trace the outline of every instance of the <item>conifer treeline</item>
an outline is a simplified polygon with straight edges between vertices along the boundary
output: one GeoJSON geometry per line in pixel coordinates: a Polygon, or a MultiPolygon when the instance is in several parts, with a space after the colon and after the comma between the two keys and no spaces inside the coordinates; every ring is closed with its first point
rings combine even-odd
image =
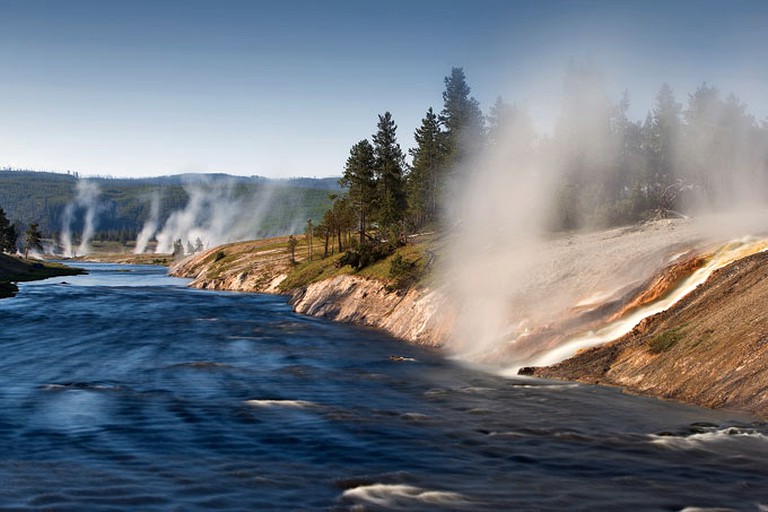
{"type": "Polygon", "coordinates": [[[326,238],[326,251],[334,237],[341,251],[345,233],[354,232],[357,246],[372,242],[398,243],[409,233],[438,228],[448,189],[462,186],[461,178],[473,172],[473,166],[482,165],[478,156],[483,149],[508,149],[493,161],[497,171],[518,174],[533,172],[520,163],[536,159],[554,176],[547,201],[552,205],[548,227],[554,231],[611,226],[701,209],[726,208],[747,200],[763,202],[768,198],[768,122],[758,123],[734,94],[723,99],[717,89],[704,83],[689,96],[686,108],[676,100],[672,87],[663,83],[644,122],[628,120],[629,96],[626,91],[619,101],[611,101],[602,90],[600,73],[591,63],[571,63],[565,74],[562,108],[552,135],[538,135],[525,111],[498,98],[485,117],[468,84],[462,68],[454,68],[444,80],[443,107],[439,114],[429,107],[414,135],[416,146],[408,151],[412,159],[409,165],[397,140],[395,123],[389,111],[379,116],[376,134],[353,145],[340,182],[347,191],[338,196],[315,233],[326,238]]]}
{"type": "Polygon", "coordinates": [[[402,243],[407,234],[423,229],[435,227],[439,218],[441,198],[450,179],[450,171],[471,158],[478,150],[485,134],[485,120],[477,100],[472,97],[462,68],[453,68],[451,74],[445,78],[444,107],[438,116],[430,106],[415,135],[417,146],[409,151],[412,161],[408,166],[405,155],[397,140],[397,128],[390,111],[378,116],[377,130],[370,140],[364,139],[352,146],[340,183],[347,191],[336,198],[315,233],[326,238],[326,255],[330,240],[335,236],[340,252],[343,247],[343,232],[355,231],[355,245],[359,248],[383,243],[390,247],[402,243]]]}

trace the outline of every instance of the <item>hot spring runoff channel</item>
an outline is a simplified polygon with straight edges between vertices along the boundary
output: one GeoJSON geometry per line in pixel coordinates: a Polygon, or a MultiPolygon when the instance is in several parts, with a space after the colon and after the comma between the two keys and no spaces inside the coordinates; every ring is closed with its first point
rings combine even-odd
{"type": "Polygon", "coordinates": [[[768,504],[768,429],[742,417],[625,395],[616,390],[530,379],[506,379],[457,364],[436,353],[402,343],[379,332],[293,314],[284,297],[190,290],[185,281],[166,277],[164,268],[88,264],[89,275],[21,285],[19,296],[0,301],[0,510],[141,510],[682,510],[688,507],[722,507],[735,510],[759,510],[768,504]]]}

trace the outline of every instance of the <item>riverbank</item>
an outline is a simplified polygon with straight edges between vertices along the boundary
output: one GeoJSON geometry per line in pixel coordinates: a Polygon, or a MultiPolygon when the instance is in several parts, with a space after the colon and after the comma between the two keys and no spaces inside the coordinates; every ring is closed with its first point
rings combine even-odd
{"type": "Polygon", "coordinates": [[[108,252],[95,252],[87,255],[75,257],[72,261],[81,261],[101,263],[129,264],[140,265],[170,266],[174,261],[173,255],[167,254],[158,254],[152,253],[140,254],[136,254],[129,252],[112,253],[108,252]]]}
{"type": "Polygon", "coordinates": [[[296,249],[293,264],[288,249],[288,236],[261,240],[227,244],[188,257],[171,265],[169,272],[172,276],[194,279],[189,286],[200,289],[282,294],[290,296],[289,301],[297,312],[341,322],[351,323],[383,329],[395,337],[412,343],[436,347],[442,344],[449,336],[454,316],[444,295],[424,284],[403,288],[397,287],[397,280],[388,278],[392,260],[398,255],[418,267],[426,265],[425,251],[432,245],[430,240],[414,243],[383,260],[356,272],[347,266],[338,268],[336,264],[341,254],[334,255],[309,261],[303,244],[296,249]]]}
{"type": "MultiPolygon", "coordinates": [[[[555,366],[526,369],[528,375],[623,387],[629,392],[714,408],[739,409],[768,419],[768,339],[768,318],[761,308],[768,293],[768,279],[763,280],[768,255],[762,253],[738,261],[720,270],[669,310],[646,319],[622,339],[581,353],[555,366]]],[[[603,323],[632,313],[639,307],[667,297],[682,282],[705,264],[711,249],[729,238],[704,240],[700,226],[686,219],[560,238],[547,242],[534,271],[508,295],[517,303],[527,299],[527,306],[564,288],[572,295],[570,305],[557,312],[557,321],[540,323],[522,338],[500,343],[476,357],[476,361],[504,367],[535,358],[581,332],[590,331],[603,323]],[[597,293],[596,284],[612,293],[597,293]]],[[[187,258],[171,266],[170,275],[194,279],[191,286],[202,289],[287,294],[296,312],[379,328],[407,342],[456,350],[456,322],[461,310],[444,289],[430,288],[428,280],[412,288],[399,289],[386,277],[391,259],[359,272],[334,266],[339,255],[291,264],[286,238],[236,243],[218,247],[187,258]]],[[[412,260],[433,250],[428,245],[409,249],[412,260]]]]}
{"type": "Polygon", "coordinates": [[[55,263],[0,254],[0,298],[5,298],[13,296],[19,290],[14,283],[38,280],[54,277],[77,275],[85,273],[84,270],[55,263]]]}

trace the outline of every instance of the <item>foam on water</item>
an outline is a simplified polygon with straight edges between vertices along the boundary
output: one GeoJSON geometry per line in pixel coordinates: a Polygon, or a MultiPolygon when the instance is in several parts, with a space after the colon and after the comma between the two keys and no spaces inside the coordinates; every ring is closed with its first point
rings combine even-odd
{"type": "Polygon", "coordinates": [[[755,429],[734,427],[729,427],[725,428],[714,428],[684,436],[670,435],[650,435],[651,443],[668,448],[675,449],[693,449],[706,448],[712,445],[737,444],[753,446],[761,450],[768,450],[768,435],[765,434],[755,429]]]}
{"type": "Polygon", "coordinates": [[[442,491],[426,490],[415,486],[400,484],[385,484],[377,483],[375,484],[362,486],[344,491],[342,498],[346,500],[372,504],[384,507],[394,507],[403,506],[409,503],[417,502],[425,504],[444,506],[452,506],[467,505],[469,502],[467,498],[458,493],[442,491]]]}
{"type": "Polygon", "coordinates": [[[265,408],[274,407],[297,408],[303,408],[320,407],[319,404],[310,401],[300,400],[287,400],[265,399],[254,399],[245,401],[246,404],[253,407],[260,407],[265,408]]]}

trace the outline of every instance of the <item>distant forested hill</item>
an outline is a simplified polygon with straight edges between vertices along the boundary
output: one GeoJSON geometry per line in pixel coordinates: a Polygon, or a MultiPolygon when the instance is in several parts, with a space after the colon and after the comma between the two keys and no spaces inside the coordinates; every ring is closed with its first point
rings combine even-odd
{"type": "Polygon", "coordinates": [[[338,189],[337,178],[299,178],[275,180],[262,177],[242,177],[223,174],[189,174],[137,179],[107,178],[78,179],[77,175],[17,170],[0,170],[0,204],[10,221],[16,224],[18,231],[23,232],[29,223],[37,223],[45,236],[54,236],[63,230],[64,221],[68,214],[71,218],[70,226],[73,232],[82,231],[84,221],[84,211],[90,203],[95,212],[95,239],[133,240],[151,215],[153,197],[159,208],[158,221],[161,227],[174,212],[189,211],[190,197],[194,196],[197,202],[204,198],[201,208],[211,209],[236,204],[242,209],[260,209],[253,232],[264,236],[289,233],[296,230],[310,218],[318,222],[331,203],[328,195],[338,189]],[[91,196],[78,199],[78,183],[88,182],[94,191],[91,196]]]}

